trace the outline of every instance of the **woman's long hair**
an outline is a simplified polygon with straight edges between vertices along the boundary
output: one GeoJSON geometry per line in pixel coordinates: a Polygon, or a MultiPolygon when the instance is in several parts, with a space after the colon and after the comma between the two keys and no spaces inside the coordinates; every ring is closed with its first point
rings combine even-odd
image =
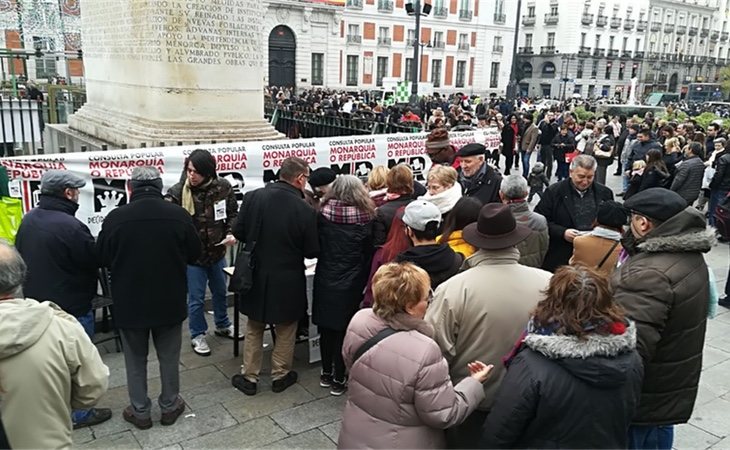
{"type": "Polygon", "coordinates": [[[481,209],[483,205],[479,200],[473,197],[461,197],[456,203],[452,209],[447,215],[444,225],[442,235],[439,241],[441,243],[447,243],[451,234],[456,231],[462,230],[468,225],[477,221],[481,209]]]}
{"type": "Polygon", "coordinates": [[[323,198],[323,204],[330,199],[335,199],[366,212],[371,218],[375,216],[375,205],[368,193],[365,187],[358,177],[351,175],[339,175],[332,184],[331,188],[323,198]]]}
{"type": "Polygon", "coordinates": [[[401,207],[396,212],[393,219],[385,242],[382,248],[382,263],[385,264],[393,261],[397,255],[409,248],[411,244],[410,240],[405,232],[406,226],[402,220],[405,208],[406,207],[401,207]]]}
{"type": "Polygon", "coordinates": [[[646,156],[647,162],[644,173],[648,173],[651,169],[656,169],[668,175],[669,171],[663,159],[663,155],[661,150],[656,149],[652,149],[647,152],[646,156]]]}
{"type": "Polygon", "coordinates": [[[606,325],[616,322],[625,323],[625,313],[622,307],[614,302],[612,289],[608,278],[594,269],[583,265],[579,264],[574,266],[563,266],[557,269],[544,293],[545,297],[537,306],[533,315],[534,324],[539,327],[555,327],[558,334],[572,335],[582,338],[591,331],[586,329],[588,326],[606,325]]]}

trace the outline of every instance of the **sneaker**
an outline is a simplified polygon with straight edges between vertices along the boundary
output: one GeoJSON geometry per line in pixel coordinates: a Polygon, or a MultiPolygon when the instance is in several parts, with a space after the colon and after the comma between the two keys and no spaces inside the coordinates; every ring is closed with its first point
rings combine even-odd
{"type": "MultiPolygon", "coordinates": [[[[227,326],[229,327],[217,328],[214,333],[218,336],[226,337],[234,340],[234,326],[232,325],[227,326]]],[[[238,340],[243,340],[245,336],[242,330],[239,329],[238,340]]]]}
{"type": "Polygon", "coordinates": [[[186,406],[184,402],[180,398],[180,403],[178,407],[171,411],[166,413],[162,413],[161,420],[161,425],[165,426],[169,426],[174,424],[179,417],[184,411],[186,406]]]}
{"type": "Polygon", "coordinates": [[[293,371],[289,371],[285,376],[272,382],[272,391],[276,393],[282,392],[292,385],[296,383],[298,378],[297,372],[293,371]]]}
{"type": "Polygon", "coordinates": [[[720,298],[718,302],[719,305],[730,309],[730,298],[727,297],[729,296],[725,296],[721,298],[720,298]]]}
{"type": "Polygon", "coordinates": [[[235,374],[231,379],[232,385],[237,389],[242,392],[246,395],[251,396],[255,395],[257,392],[257,383],[251,381],[247,379],[241,374],[235,374]]]}
{"type": "Polygon", "coordinates": [[[130,423],[140,430],[145,430],[150,429],[153,425],[151,418],[141,419],[136,417],[133,412],[132,406],[130,405],[125,408],[123,412],[123,418],[126,422],[130,423]]]}
{"type": "Polygon", "coordinates": [[[86,420],[82,422],[74,423],[73,425],[73,429],[78,429],[99,424],[104,422],[110,419],[112,415],[111,409],[107,408],[91,408],[88,415],[86,420]]]}
{"type": "Polygon", "coordinates": [[[205,334],[196,336],[192,339],[191,344],[195,353],[201,356],[208,356],[212,353],[207,343],[205,334]]]}
{"type": "Polygon", "coordinates": [[[333,381],[332,374],[322,373],[321,373],[320,377],[320,381],[319,385],[323,388],[327,388],[331,387],[333,381]]]}
{"type": "Polygon", "coordinates": [[[330,392],[331,395],[335,396],[339,396],[343,394],[347,391],[347,386],[346,381],[341,382],[335,381],[333,380],[330,392]]]}

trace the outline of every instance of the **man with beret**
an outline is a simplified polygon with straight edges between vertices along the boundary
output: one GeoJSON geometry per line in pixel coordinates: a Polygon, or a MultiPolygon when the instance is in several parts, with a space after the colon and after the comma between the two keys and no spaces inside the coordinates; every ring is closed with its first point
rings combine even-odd
{"type": "Polygon", "coordinates": [[[329,190],[330,186],[334,181],[337,175],[335,171],[328,167],[321,167],[311,171],[308,183],[310,189],[305,189],[304,193],[306,202],[319,211],[320,201],[322,198],[329,190]]]}
{"type": "Polygon", "coordinates": [[[592,231],[599,207],[602,201],[613,200],[613,192],[608,188],[594,181],[597,163],[593,157],[588,155],[579,155],[570,163],[569,178],[548,186],[534,211],[547,218],[549,233],[549,244],[547,253],[543,262],[542,268],[549,271],[554,272],[559,266],[568,264],[569,260],[573,253],[573,239],[583,232],[592,231]]]}
{"type": "Polygon", "coordinates": [[[502,178],[501,174],[488,165],[485,160],[486,148],[484,145],[477,143],[473,143],[463,146],[455,155],[460,158],[460,166],[458,170],[458,180],[462,187],[463,196],[474,197],[480,200],[483,204],[500,202],[499,191],[502,178]]]}
{"type": "Polygon", "coordinates": [[[708,310],[709,286],[708,268],[702,254],[708,252],[716,242],[714,229],[708,228],[702,213],[687,205],[685,200],[675,192],[662,188],[650,188],[633,196],[623,204],[631,212],[630,232],[623,240],[622,244],[631,257],[615,271],[612,281],[616,300],[626,311],[637,327],[637,349],[643,360],[645,371],[641,398],[629,434],[629,448],[648,448],[671,449],[673,441],[673,425],[687,422],[691,415],[697,394],[708,310]]]}
{"type": "MultiPolygon", "coordinates": [[[[74,217],[78,209],[79,191],[86,183],[82,178],[67,170],[51,170],[44,173],[41,179],[41,193],[38,205],[23,218],[16,237],[15,245],[28,267],[28,274],[23,286],[24,296],[40,301],[51,301],[76,318],[91,339],[94,334],[94,319],[91,302],[97,291],[98,259],[95,250],[95,242],[87,226],[74,217]]],[[[111,418],[111,410],[104,408],[93,408],[86,410],[74,410],[72,415],[74,429],[101,423],[111,418]]]]}

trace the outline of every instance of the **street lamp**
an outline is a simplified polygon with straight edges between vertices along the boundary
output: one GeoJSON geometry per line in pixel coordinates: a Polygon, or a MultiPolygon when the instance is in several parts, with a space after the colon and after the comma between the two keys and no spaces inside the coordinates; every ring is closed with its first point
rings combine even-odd
{"type": "Polygon", "coordinates": [[[418,98],[418,78],[420,62],[419,56],[420,38],[420,16],[426,16],[430,13],[431,7],[430,3],[421,4],[421,0],[415,0],[415,2],[410,2],[405,5],[407,14],[410,16],[415,16],[415,39],[413,43],[414,50],[413,63],[411,66],[411,80],[412,84],[411,89],[411,94],[409,103],[411,108],[414,112],[418,111],[418,107],[419,103],[418,98]]]}
{"type": "Polygon", "coordinates": [[[571,78],[569,70],[570,63],[575,59],[575,54],[570,54],[568,55],[562,55],[561,58],[563,62],[563,68],[562,72],[563,76],[561,81],[563,82],[563,89],[562,100],[565,101],[567,96],[567,85],[571,78]]]}

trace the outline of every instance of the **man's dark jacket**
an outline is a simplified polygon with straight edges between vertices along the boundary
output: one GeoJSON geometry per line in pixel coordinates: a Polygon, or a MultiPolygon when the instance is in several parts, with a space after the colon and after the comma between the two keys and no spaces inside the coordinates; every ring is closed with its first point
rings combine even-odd
{"type": "Polygon", "coordinates": [[[111,290],[114,303],[115,325],[122,329],[144,329],[174,325],[182,322],[187,316],[187,265],[195,261],[200,255],[202,246],[190,214],[181,207],[164,200],[159,190],[149,186],[134,189],[129,203],[110,212],[105,219],[98,237],[97,246],[101,263],[111,269],[111,290]]]}
{"type": "MultiPolygon", "coordinates": [[[[467,188],[462,187],[462,192],[464,196],[477,198],[483,204],[500,202],[499,192],[502,180],[502,175],[486,163],[483,164],[487,165],[486,172],[482,175],[475,175],[477,178],[472,181],[471,185],[467,188]]],[[[462,168],[459,168],[459,179],[461,178],[462,168]]]]}
{"type": "Polygon", "coordinates": [[[241,312],[253,320],[270,324],[283,324],[297,321],[305,315],[307,307],[306,284],[304,258],[316,258],[319,252],[319,241],[317,231],[317,212],[305,202],[301,191],[283,180],[248,193],[244,196],[237,222],[233,230],[234,235],[239,241],[248,243],[252,241],[256,222],[261,219],[261,225],[254,252],[255,267],[253,285],[250,291],[241,297],[241,312]]]}
{"type": "Polygon", "coordinates": [[[67,199],[48,195],[41,195],[38,206],[24,216],[16,237],[16,247],[29,268],[23,288],[25,296],[40,301],[52,301],[71,315],[80,316],[87,314],[91,309],[91,302],[97,291],[98,261],[95,250],[95,242],[87,226],[74,217],[79,205],[67,199]]]}
{"type": "MultiPolygon", "coordinates": [[[[547,219],[549,231],[549,244],[542,268],[549,271],[554,272],[559,266],[568,264],[573,251],[573,244],[565,240],[564,235],[566,229],[575,228],[574,217],[574,194],[570,191],[574,188],[569,178],[552,185],[546,189],[539,203],[535,208],[535,212],[541,214],[547,219]]],[[[614,200],[613,192],[605,186],[594,182],[587,194],[592,197],[596,205],[596,212],[600,203],[607,200],[614,200]]]]}

